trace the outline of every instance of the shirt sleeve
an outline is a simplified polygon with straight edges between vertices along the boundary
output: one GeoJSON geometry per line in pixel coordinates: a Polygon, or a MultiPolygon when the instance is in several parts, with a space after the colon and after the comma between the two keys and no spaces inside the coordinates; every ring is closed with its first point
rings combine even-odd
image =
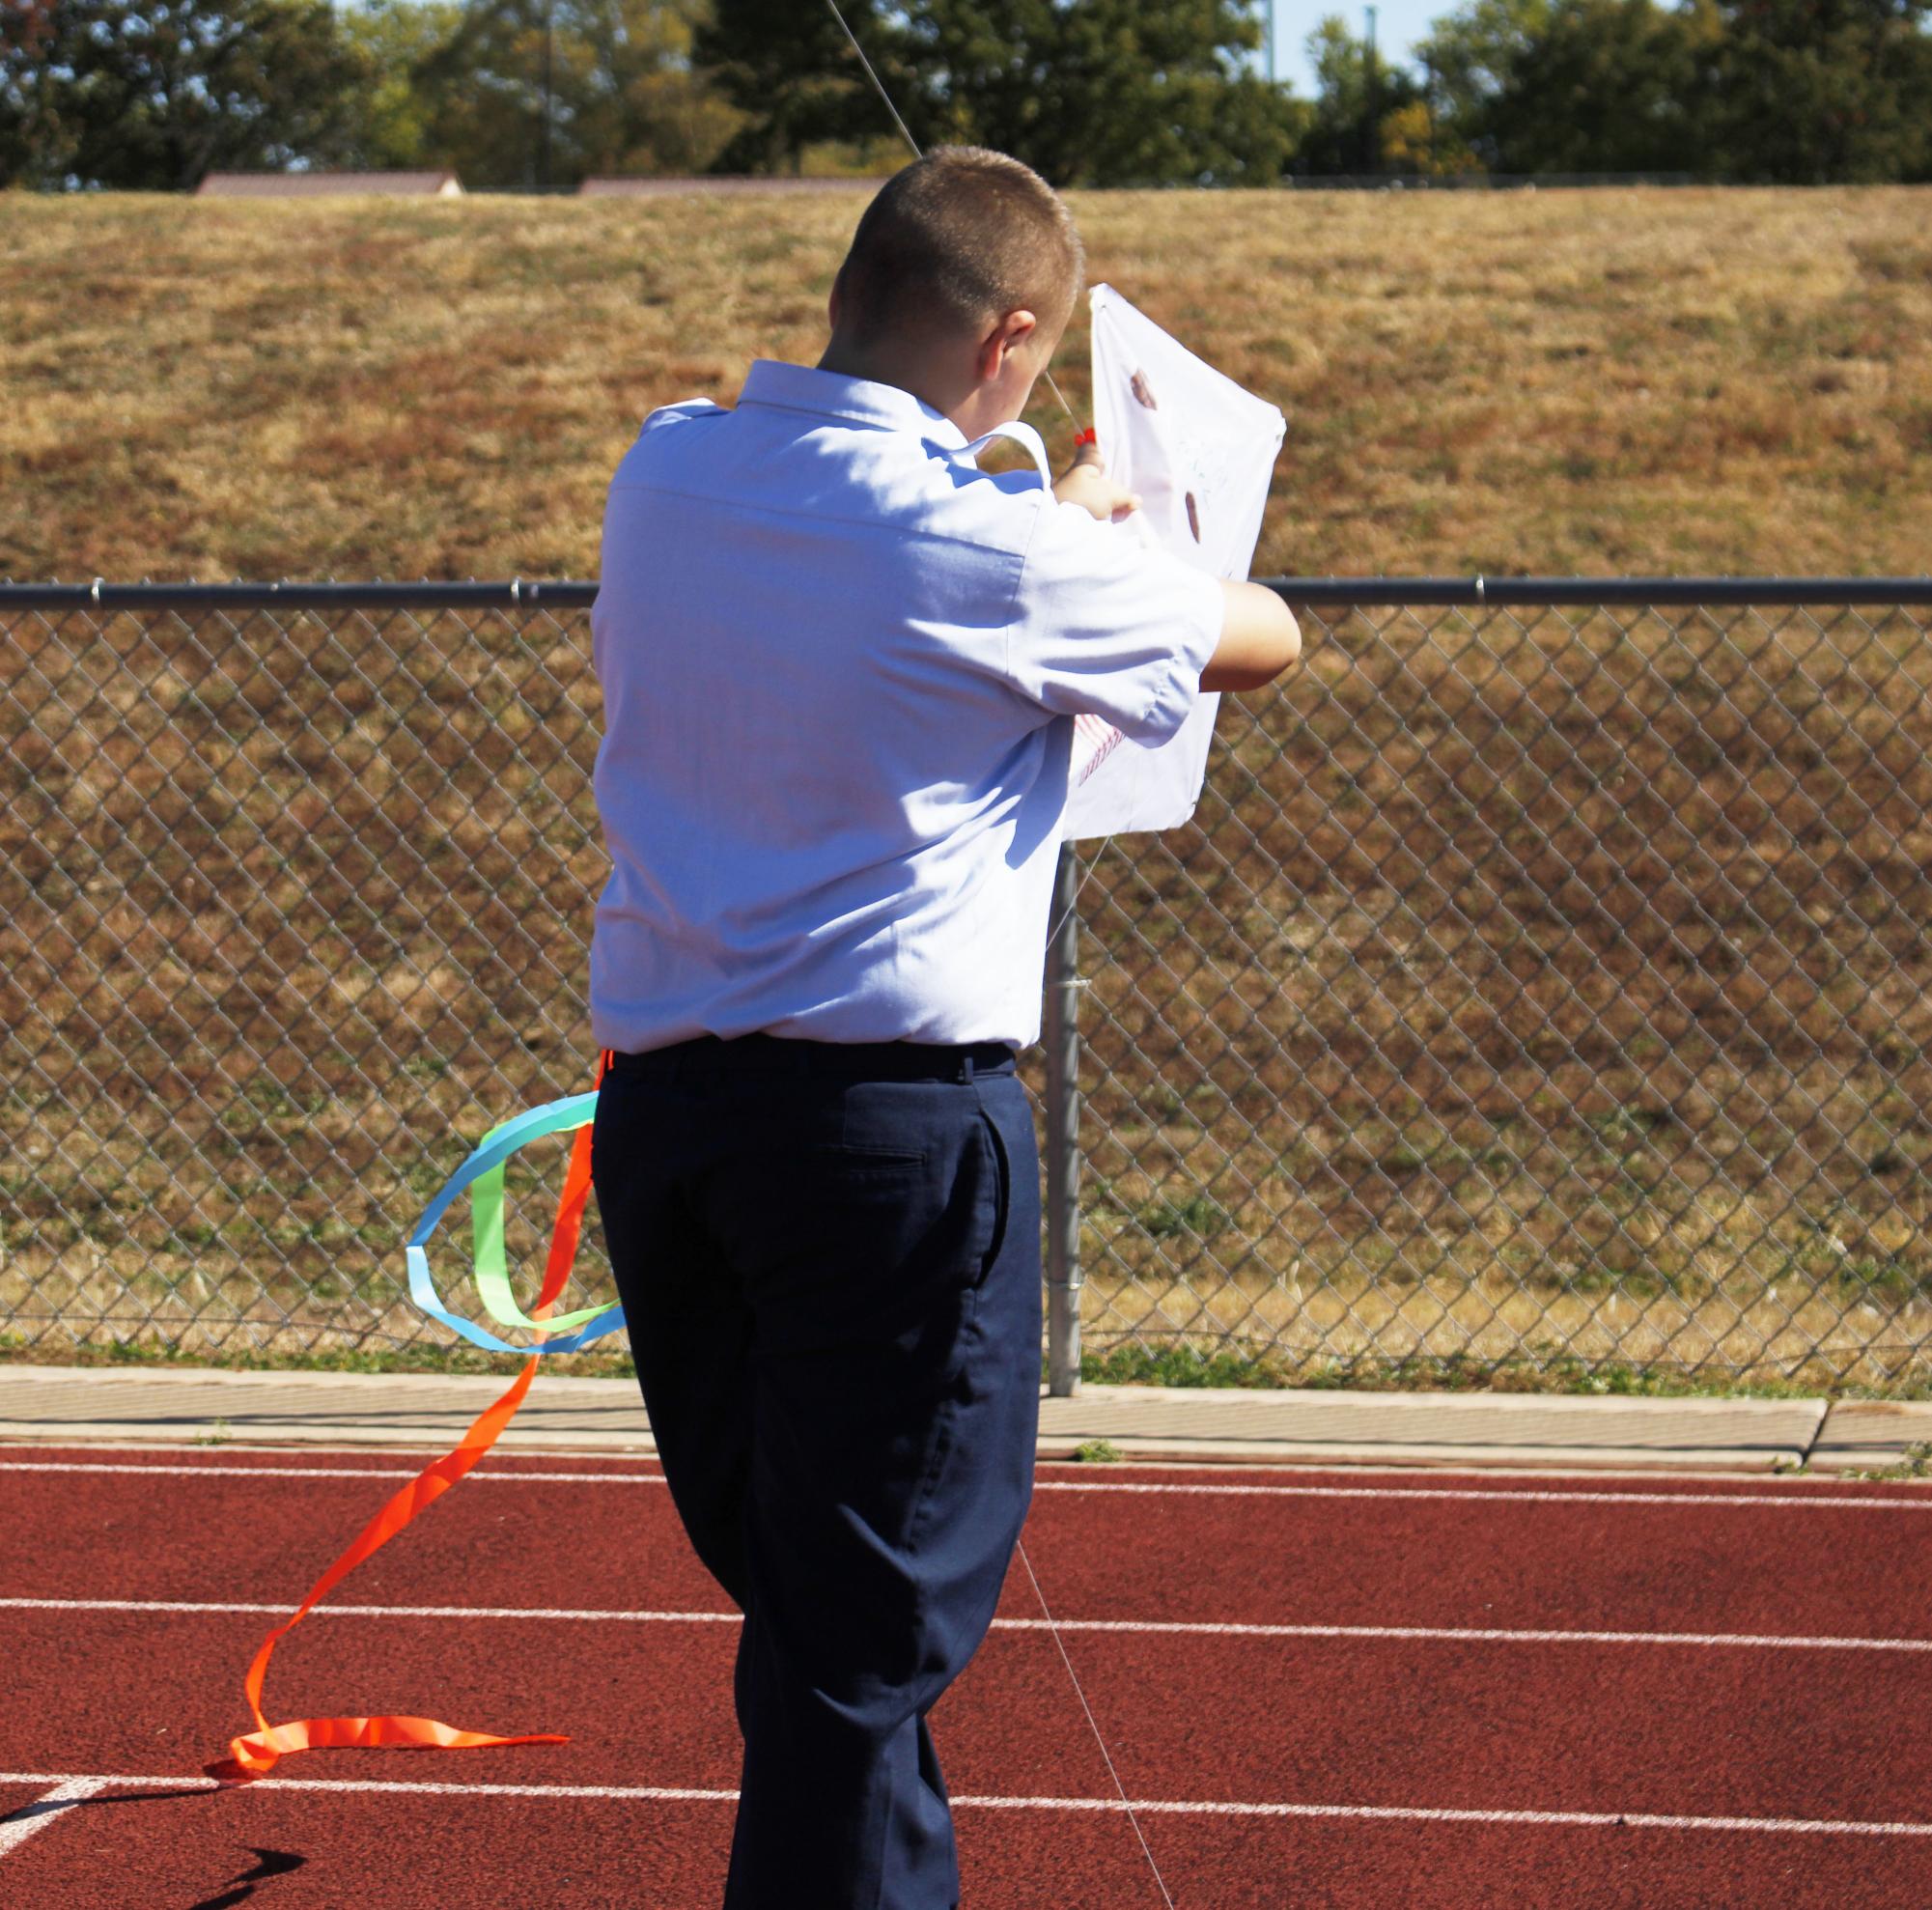
{"type": "Polygon", "coordinates": [[[1199,679],[1220,637],[1225,599],[1218,578],[1148,543],[1129,524],[1102,523],[1080,506],[1048,501],[1026,552],[1007,634],[1007,672],[1015,689],[1052,715],[1098,715],[1138,744],[1158,745],[1180,729],[1199,694],[1199,679]]]}

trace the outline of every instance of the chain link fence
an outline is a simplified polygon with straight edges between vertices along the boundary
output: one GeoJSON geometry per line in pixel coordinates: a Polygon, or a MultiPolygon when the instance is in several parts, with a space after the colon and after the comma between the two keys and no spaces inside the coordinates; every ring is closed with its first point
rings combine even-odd
{"type": "MultiPolygon", "coordinates": [[[[1395,582],[1282,584],[1303,615],[1305,661],[1277,690],[1227,701],[1199,815],[1189,829],[1095,845],[1064,872],[1078,902],[1049,989],[1063,1038],[1026,1058],[1047,1108],[1054,1372],[1160,1370],[1163,1354],[1221,1354],[1224,1376],[1302,1381],[1506,1369],[1601,1384],[1614,1371],[1895,1388],[1923,1382],[1932,1344],[1932,943],[1931,586],[1918,582],[1395,582]]],[[[442,1344],[403,1294],[401,1239],[467,1147],[507,1112],[587,1085],[586,932],[603,867],[589,782],[599,723],[583,584],[566,585],[0,588],[0,1345],[162,1344],[188,1355],[442,1344]]],[[[554,1161],[523,1161],[510,1248],[538,1257],[554,1161]]],[[[589,1230],[576,1304],[604,1295],[601,1241],[589,1230]]]]}

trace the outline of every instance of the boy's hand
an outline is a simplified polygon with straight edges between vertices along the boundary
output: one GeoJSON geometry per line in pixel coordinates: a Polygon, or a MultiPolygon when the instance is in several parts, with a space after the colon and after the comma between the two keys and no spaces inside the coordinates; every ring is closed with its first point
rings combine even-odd
{"type": "Polygon", "coordinates": [[[1140,507],[1141,499],[1104,474],[1098,444],[1090,439],[1082,444],[1073,463],[1053,486],[1054,496],[1061,502],[1078,504],[1100,521],[1117,521],[1140,507]]]}

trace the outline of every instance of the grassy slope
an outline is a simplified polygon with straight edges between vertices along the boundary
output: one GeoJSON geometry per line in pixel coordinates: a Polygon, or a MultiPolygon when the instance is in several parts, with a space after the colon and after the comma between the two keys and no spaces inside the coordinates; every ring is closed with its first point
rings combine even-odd
{"type": "MultiPolygon", "coordinates": [[[[1086,195],[1076,202],[1094,267],[1205,355],[1288,410],[1292,425],[1258,568],[1295,572],[1924,572],[1932,556],[1932,191],[1633,191],[1493,195],[1086,195]]],[[[141,196],[65,200],[1,196],[0,213],[0,577],[594,576],[602,486],[644,410],[672,397],[733,394],[752,355],[814,356],[825,292],[856,211],[855,201],[209,203],[141,196]]],[[[1058,361],[1076,406],[1087,385],[1078,334],[1058,361]]]]}
{"type": "MultiPolygon", "coordinates": [[[[1829,1342],[1832,1376],[1921,1387],[1926,1269],[1917,1109],[1932,1103],[1932,983],[1923,935],[1932,672],[1918,626],[1691,620],[1487,628],[1475,675],[1457,674],[1470,628],[1318,631],[1298,692],[1225,719],[1230,764],[1193,834],[1109,871],[1085,907],[1114,964],[1095,981],[1090,1332],[1286,1333],[1347,1353],[1357,1373],[1388,1357],[1486,1360],[1554,1332],[1587,1355],[1778,1372],[1829,1342]],[[1389,926],[1388,887],[1453,947],[1389,926]],[[1571,985],[1598,969],[1631,978],[1611,1007],[1571,985]],[[1401,710],[1416,747],[1384,748],[1374,711],[1401,710]],[[1479,1058],[1496,1076],[1482,1106],[1462,1092],[1479,1058]]],[[[420,1147],[575,1079],[584,908],[601,867],[585,792],[593,704],[580,652],[539,619],[532,643],[442,620],[414,646],[451,665],[388,708],[358,671],[371,630],[247,633],[210,651],[189,628],[21,627],[5,745],[34,793],[0,820],[0,1021],[56,1081],[83,1066],[110,1091],[15,1101],[20,1154],[0,1181],[24,1222],[0,1278],[78,1294],[165,1334],[199,1307],[209,1345],[306,1347],[344,1330],[400,1337],[394,1234],[446,1165],[420,1147]]],[[[1932,196],[1903,192],[1396,198],[1106,196],[1080,204],[1096,268],[1293,418],[1261,563],[1267,570],[1926,570],[1932,196]]],[[[730,396],[753,351],[807,357],[854,202],[303,206],[1,198],[0,378],[0,576],[593,575],[602,484],[643,409],[695,390],[730,396]]],[[[1086,389],[1078,339],[1060,361],[1076,405],[1086,389]]]]}

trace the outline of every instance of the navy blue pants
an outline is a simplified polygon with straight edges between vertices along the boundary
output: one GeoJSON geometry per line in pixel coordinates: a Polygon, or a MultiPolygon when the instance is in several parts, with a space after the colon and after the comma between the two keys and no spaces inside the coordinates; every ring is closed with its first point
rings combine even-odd
{"type": "Polygon", "coordinates": [[[1005,1050],[836,1045],[751,1038],[699,1041],[615,1061],[600,1093],[593,1137],[593,1180],[651,1421],[674,1502],[699,1558],[744,1614],[734,1689],[744,1756],[725,1910],[948,1910],[960,1900],[954,1830],[926,1715],[987,1632],[1031,1492],[1040,1376],[1040,1215],[1036,1142],[1028,1099],[1005,1050]]]}

